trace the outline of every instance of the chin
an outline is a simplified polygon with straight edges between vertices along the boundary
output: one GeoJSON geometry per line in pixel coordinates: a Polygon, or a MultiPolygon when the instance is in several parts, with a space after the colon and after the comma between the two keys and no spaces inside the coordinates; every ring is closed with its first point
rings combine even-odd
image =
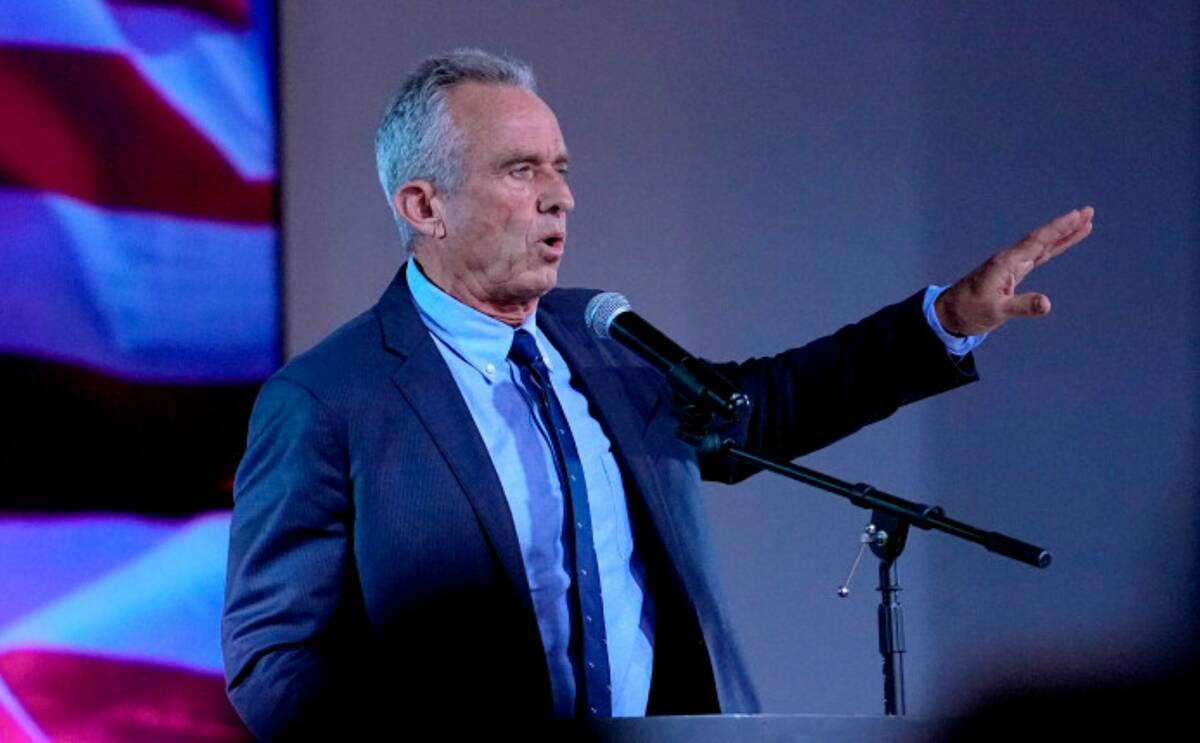
{"type": "Polygon", "coordinates": [[[547,293],[557,285],[557,265],[540,271],[530,280],[528,285],[530,290],[530,294],[539,297],[547,293]]]}

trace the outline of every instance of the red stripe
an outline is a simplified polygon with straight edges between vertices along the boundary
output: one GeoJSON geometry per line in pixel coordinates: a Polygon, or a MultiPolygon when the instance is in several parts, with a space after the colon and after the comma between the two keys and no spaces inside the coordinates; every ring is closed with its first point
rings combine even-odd
{"type": "Polygon", "coordinates": [[[19,702],[51,740],[90,741],[96,743],[131,743],[143,741],[171,741],[181,743],[229,743],[251,739],[226,698],[221,676],[143,662],[98,657],[61,651],[23,650],[0,654],[0,674],[19,702]]]}
{"type": "Polygon", "coordinates": [[[108,0],[110,4],[141,5],[180,8],[202,14],[235,28],[244,30],[249,28],[251,24],[251,15],[250,0],[108,0]]]}
{"type": "Polygon", "coordinates": [[[0,184],[58,192],[104,207],[135,209],[245,223],[271,223],[274,217],[275,182],[246,180],[235,171],[223,154],[189,121],[162,99],[127,59],[115,54],[73,51],[35,47],[0,47],[0,90],[4,91],[4,114],[0,118],[0,184]]]}

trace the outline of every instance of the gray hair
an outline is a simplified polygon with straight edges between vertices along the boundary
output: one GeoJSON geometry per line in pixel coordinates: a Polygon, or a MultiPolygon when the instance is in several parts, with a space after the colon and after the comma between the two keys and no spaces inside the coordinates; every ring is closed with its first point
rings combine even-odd
{"type": "Polygon", "coordinates": [[[447,92],[455,85],[465,82],[513,85],[535,92],[536,84],[532,69],[525,63],[509,57],[494,55],[475,48],[461,48],[425,59],[405,82],[384,115],[376,133],[375,146],[379,180],[391,207],[405,250],[411,253],[417,232],[396,212],[393,199],[396,189],[409,180],[426,179],[440,189],[451,192],[461,184],[462,168],[459,137],[445,104],[447,92]]]}

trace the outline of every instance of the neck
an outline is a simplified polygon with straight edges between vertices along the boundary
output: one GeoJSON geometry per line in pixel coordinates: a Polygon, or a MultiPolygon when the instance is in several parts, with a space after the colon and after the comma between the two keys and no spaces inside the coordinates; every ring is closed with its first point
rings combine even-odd
{"type": "Polygon", "coordinates": [[[468,276],[465,280],[456,281],[453,277],[438,271],[438,264],[418,257],[414,254],[411,258],[424,276],[441,291],[462,303],[498,321],[515,328],[525,323],[537,308],[538,298],[523,300],[500,301],[485,297],[477,282],[472,282],[468,276]]]}

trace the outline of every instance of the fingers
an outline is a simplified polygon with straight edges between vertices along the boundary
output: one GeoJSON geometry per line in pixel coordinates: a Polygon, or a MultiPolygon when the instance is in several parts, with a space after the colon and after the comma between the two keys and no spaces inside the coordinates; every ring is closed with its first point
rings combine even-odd
{"type": "Polygon", "coordinates": [[[1060,254],[1084,239],[1091,233],[1093,226],[1092,222],[1089,220],[1073,232],[1060,239],[1041,254],[1035,261],[1035,265],[1040,265],[1060,254]]]}
{"type": "Polygon", "coordinates": [[[1034,231],[1031,236],[1038,243],[1045,246],[1050,246],[1066,238],[1091,222],[1094,212],[1092,207],[1088,206],[1081,209],[1076,209],[1060,216],[1034,231]]]}
{"type": "Polygon", "coordinates": [[[1051,309],[1051,302],[1046,295],[1038,293],[1025,293],[1010,297],[1006,300],[1002,309],[1010,317],[1036,317],[1048,314],[1051,309]]]}
{"type": "Polygon", "coordinates": [[[1033,231],[1024,239],[1012,247],[1013,256],[1020,259],[1033,261],[1036,266],[1049,260],[1086,237],[1091,232],[1094,207],[1087,206],[1063,214],[1033,231]]]}

